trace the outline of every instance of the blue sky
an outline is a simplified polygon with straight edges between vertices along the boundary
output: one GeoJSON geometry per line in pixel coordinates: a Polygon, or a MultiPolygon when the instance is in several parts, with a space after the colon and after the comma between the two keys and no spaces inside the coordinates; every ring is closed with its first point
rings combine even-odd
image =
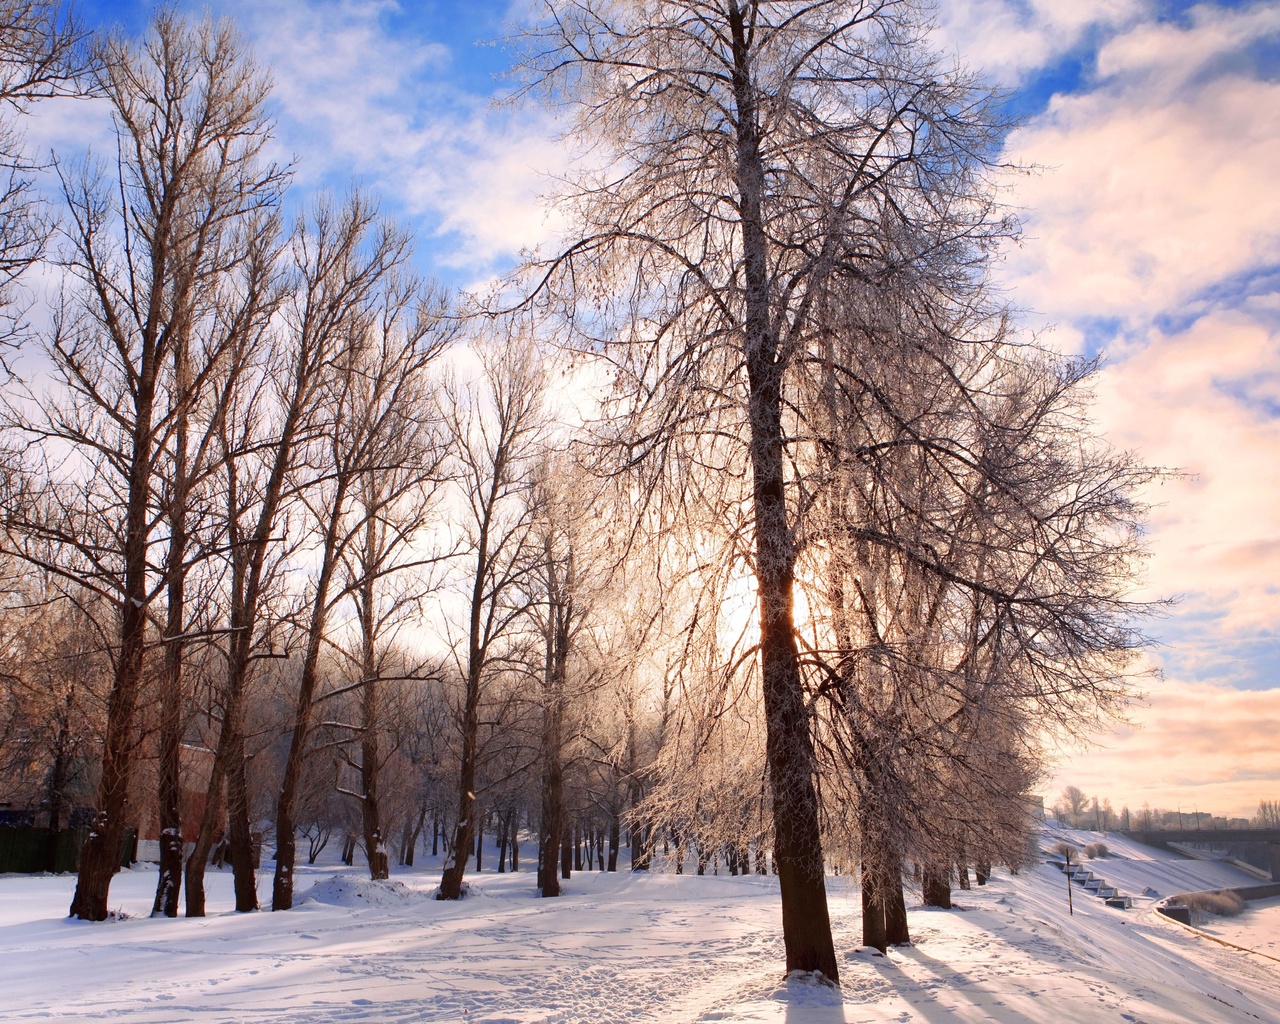
{"type": "MultiPolygon", "coordinates": [[[[1123,803],[1250,811],[1260,798],[1280,799],[1280,274],[1280,2],[1191,4],[1158,0],[945,0],[938,7],[938,43],[1010,91],[1010,103],[1029,120],[1009,138],[1009,157],[1043,169],[1010,182],[1009,201],[1022,211],[1026,238],[1009,252],[999,273],[1029,322],[1065,350],[1103,352],[1109,364],[1097,388],[1097,419],[1115,446],[1136,449],[1152,464],[1182,468],[1187,476],[1153,489],[1147,596],[1178,596],[1179,604],[1154,629],[1164,644],[1152,657],[1165,673],[1133,716],[1138,727],[1106,735],[1091,754],[1070,754],[1045,790],[1051,797],[1068,781],[1123,803]]],[[[328,0],[232,0],[207,6],[236,20],[275,75],[280,156],[297,156],[299,193],[360,181],[381,192],[386,210],[415,223],[423,269],[455,287],[482,284],[555,228],[535,199],[566,158],[545,111],[490,107],[508,56],[500,46],[476,44],[501,36],[509,5],[328,0]]],[[[93,117],[84,113],[47,119],[32,133],[36,142],[62,145],[94,135],[93,117]]],[[[92,0],[80,6],[93,23],[142,27],[152,4],[92,0]]]]}

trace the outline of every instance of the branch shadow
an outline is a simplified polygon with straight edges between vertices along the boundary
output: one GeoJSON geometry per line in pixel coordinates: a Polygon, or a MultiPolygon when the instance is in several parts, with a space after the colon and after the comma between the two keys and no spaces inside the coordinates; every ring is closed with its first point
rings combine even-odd
{"type": "Polygon", "coordinates": [[[1031,1018],[1011,1008],[996,990],[984,987],[975,974],[965,973],[929,956],[914,945],[895,948],[895,956],[913,962],[937,979],[937,988],[917,988],[913,991],[903,983],[907,980],[899,967],[890,960],[873,960],[869,962],[891,989],[899,995],[921,1019],[937,1024],[960,1024],[976,1019],[971,1009],[959,1010],[942,1005],[937,998],[937,993],[945,991],[962,999],[981,1014],[1000,1020],[1002,1024],[1042,1024],[1042,1018],[1031,1018]],[[980,993],[982,998],[975,998],[972,993],[980,993]]]}

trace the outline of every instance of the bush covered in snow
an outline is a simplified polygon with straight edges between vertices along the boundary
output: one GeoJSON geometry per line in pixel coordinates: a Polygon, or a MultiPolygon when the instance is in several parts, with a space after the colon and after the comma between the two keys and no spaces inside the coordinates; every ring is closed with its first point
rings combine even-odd
{"type": "Polygon", "coordinates": [[[1201,892],[1187,894],[1178,898],[1178,904],[1188,907],[1194,915],[1210,915],[1222,917],[1238,916],[1244,910],[1244,900],[1236,893],[1229,890],[1215,892],[1201,892]]]}
{"type": "Polygon", "coordinates": [[[1109,850],[1105,843],[1094,843],[1087,845],[1084,849],[1085,855],[1091,859],[1104,858],[1109,855],[1109,850]]]}

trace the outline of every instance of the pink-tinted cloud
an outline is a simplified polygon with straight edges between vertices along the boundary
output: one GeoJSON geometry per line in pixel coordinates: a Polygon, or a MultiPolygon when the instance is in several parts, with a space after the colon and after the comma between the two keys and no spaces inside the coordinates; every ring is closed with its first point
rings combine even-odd
{"type": "Polygon", "coordinates": [[[1223,630],[1242,634],[1275,627],[1280,619],[1280,459],[1280,420],[1273,414],[1280,384],[1280,333],[1243,312],[1229,311],[1205,316],[1184,332],[1169,334],[1153,329],[1104,372],[1098,391],[1098,412],[1104,429],[1114,444],[1139,451],[1148,462],[1181,470],[1186,476],[1151,487],[1146,497],[1155,504],[1150,521],[1151,558],[1147,568],[1148,596],[1184,595],[1192,610],[1206,603],[1211,605],[1223,630]]]}
{"type": "Polygon", "coordinates": [[[1146,804],[1170,809],[1199,810],[1229,815],[1253,815],[1261,799],[1280,799],[1280,747],[1275,740],[1280,719],[1280,688],[1252,692],[1198,683],[1165,682],[1154,689],[1147,707],[1134,710],[1134,724],[1101,738],[1099,747],[1087,753],[1066,758],[1045,787],[1046,803],[1052,804],[1065,785],[1077,785],[1091,796],[1108,797],[1117,810],[1126,805],[1135,810],[1146,804]]]}
{"type": "Polygon", "coordinates": [[[1280,192],[1273,187],[1275,168],[1280,165],[1280,84],[1230,74],[1193,85],[1136,75],[1084,95],[1055,98],[1044,121],[1014,137],[1015,156],[1046,170],[1018,184],[1015,201],[1024,207],[1028,243],[1009,256],[1008,277],[1021,303],[1053,319],[1116,318],[1130,323],[1201,300],[1206,288],[1280,257],[1280,192]]]}

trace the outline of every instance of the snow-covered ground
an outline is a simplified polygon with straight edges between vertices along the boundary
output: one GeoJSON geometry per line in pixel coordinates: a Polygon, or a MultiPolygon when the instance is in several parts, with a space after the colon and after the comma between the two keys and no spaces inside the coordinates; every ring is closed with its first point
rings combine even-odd
{"type": "MultiPolygon", "coordinates": [[[[957,911],[911,910],[912,945],[883,957],[859,949],[858,893],[844,877],[828,880],[844,987],[839,991],[781,979],[778,896],[773,878],[576,873],[559,901],[534,898],[532,873],[474,875],[471,896],[457,904],[433,901],[439,864],[431,862],[376,885],[341,865],[299,869],[300,904],[290,913],[234,915],[229,873],[210,872],[210,917],[195,920],[147,918],[156,876],[150,867],[120,873],[112,886],[112,905],[131,917],[96,925],[64,918],[75,881],[70,877],[0,875],[0,1020],[319,1024],[464,1021],[493,1024],[725,1021],[812,1024],[851,1022],[1125,1024],[1280,1021],[1280,964],[1222,947],[1159,918],[1146,898],[1130,911],[1115,911],[1076,890],[1074,917],[1067,915],[1064,875],[1040,864],[1013,878],[1000,871],[988,886],[956,894],[957,911]]],[[[1187,861],[1105,836],[1114,855],[1092,866],[1127,892],[1176,890],[1252,881],[1227,865],[1187,861]]],[[[1222,927],[1274,919],[1266,906],[1222,927]]],[[[1099,838],[1081,832],[1070,837],[1081,843],[1099,838]]],[[[259,892],[269,894],[269,874],[263,873],[259,892]]]]}
{"type": "Polygon", "coordinates": [[[1241,916],[1233,918],[1214,918],[1197,926],[1204,931],[1236,945],[1258,951],[1280,960],[1280,897],[1250,902],[1241,916]]]}

